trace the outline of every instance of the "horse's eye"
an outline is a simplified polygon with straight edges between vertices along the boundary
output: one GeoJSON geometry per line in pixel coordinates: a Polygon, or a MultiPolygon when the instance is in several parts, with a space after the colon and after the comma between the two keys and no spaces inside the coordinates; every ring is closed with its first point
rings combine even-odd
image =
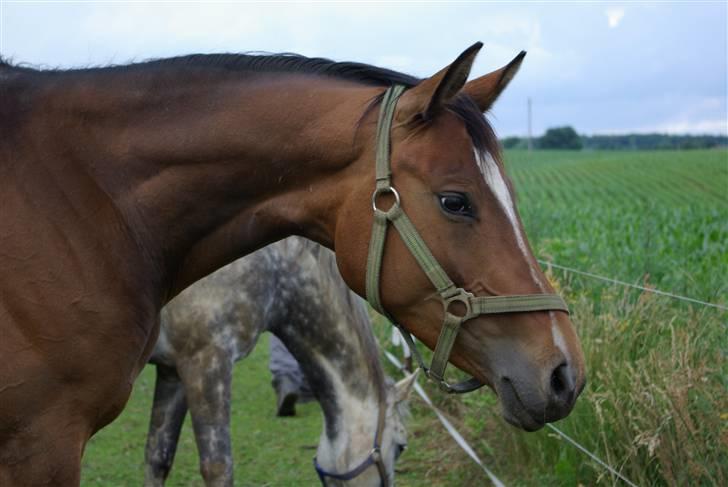
{"type": "Polygon", "coordinates": [[[449,193],[442,193],[438,195],[440,204],[443,210],[454,215],[465,216],[473,216],[473,210],[467,196],[461,193],[447,192],[449,193]]]}

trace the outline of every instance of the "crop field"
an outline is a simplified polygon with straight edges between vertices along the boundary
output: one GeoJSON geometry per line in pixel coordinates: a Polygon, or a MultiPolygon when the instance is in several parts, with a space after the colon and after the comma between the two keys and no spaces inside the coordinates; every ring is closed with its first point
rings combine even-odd
{"type": "MultiPolygon", "coordinates": [[[[728,485],[728,341],[727,312],[605,283],[545,266],[547,274],[570,304],[587,360],[589,383],[571,415],[556,425],[638,485],[728,485]]],[[[517,192],[519,210],[538,259],[710,302],[728,305],[728,150],[697,150],[662,152],[507,152],[504,157],[517,192]]],[[[274,398],[267,369],[267,347],[264,339],[251,357],[237,365],[233,395],[233,443],[237,485],[317,485],[311,462],[321,429],[321,416],[316,404],[301,405],[298,418],[275,419],[274,398]]],[[[547,429],[534,433],[520,432],[500,419],[495,396],[489,390],[458,397],[446,396],[424,383],[438,407],[450,417],[484,461],[506,485],[623,485],[593,461],[547,429]]],[[[91,439],[84,460],[82,485],[140,485],[143,478],[143,452],[153,389],[153,370],[148,367],[136,383],[130,403],[120,418],[91,439]]],[[[409,447],[397,466],[399,486],[487,485],[483,472],[455,445],[423,402],[413,396],[409,447]]],[[[201,485],[189,420],[185,426],[169,485],[201,485]]],[[[391,348],[389,326],[377,317],[374,328],[383,346],[391,348]]],[[[389,374],[399,379],[399,372],[389,366],[389,374]]]]}
{"type": "Polygon", "coordinates": [[[530,156],[525,150],[506,153],[509,170],[517,191],[520,211],[535,253],[543,259],[631,282],[646,282],[673,292],[714,302],[728,290],[728,282],[725,278],[728,261],[728,155],[725,151],[617,152],[539,152],[530,156]]]}

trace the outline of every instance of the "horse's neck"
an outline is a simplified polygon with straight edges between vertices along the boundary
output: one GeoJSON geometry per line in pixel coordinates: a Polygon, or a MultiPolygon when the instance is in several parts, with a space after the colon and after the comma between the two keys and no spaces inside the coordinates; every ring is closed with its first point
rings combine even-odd
{"type": "Polygon", "coordinates": [[[362,453],[372,449],[377,424],[379,405],[385,398],[380,396],[386,393],[383,371],[378,364],[376,342],[372,334],[367,312],[362,302],[345,285],[337,270],[333,253],[301,239],[287,239],[267,248],[270,253],[280,253],[287,264],[278,271],[286,276],[278,280],[275,290],[288,296],[288,300],[278,303],[279,314],[271,321],[270,330],[276,334],[292,352],[304,371],[324,413],[325,427],[320,444],[319,459],[343,463],[336,467],[343,467],[348,462],[359,460],[362,453]]]}
{"type": "MultiPolygon", "coordinates": [[[[153,267],[162,274],[158,281],[170,296],[206,274],[248,252],[290,234],[299,233],[331,246],[337,208],[345,192],[341,173],[351,174],[350,164],[360,156],[354,143],[358,122],[368,101],[379,91],[339,81],[300,75],[246,77],[229,73],[220,80],[194,79],[187,84],[173,79],[163,80],[164,94],[146,80],[115,81],[113,77],[108,81],[108,95],[94,111],[110,110],[104,124],[83,129],[100,131],[86,140],[98,142],[98,158],[88,161],[90,171],[128,220],[143,251],[155,261],[153,267]]],[[[78,111],[88,118],[87,109],[78,111]]]]}
{"type": "MultiPolygon", "coordinates": [[[[301,365],[321,406],[324,417],[324,429],[321,435],[318,453],[319,462],[324,468],[335,471],[342,471],[351,467],[352,462],[362,461],[366,453],[372,448],[377,425],[380,404],[387,400],[379,394],[387,394],[381,370],[370,366],[371,357],[362,346],[358,336],[349,329],[345,334],[343,327],[329,326],[318,333],[299,333],[311,338],[311,343],[306,343],[302,340],[284,336],[283,341],[288,346],[293,345],[297,350],[296,358],[301,365]],[[313,342],[320,346],[324,340],[339,346],[321,348],[337,352],[325,354],[313,342]]],[[[321,326],[314,323],[308,326],[321,326]]]]}

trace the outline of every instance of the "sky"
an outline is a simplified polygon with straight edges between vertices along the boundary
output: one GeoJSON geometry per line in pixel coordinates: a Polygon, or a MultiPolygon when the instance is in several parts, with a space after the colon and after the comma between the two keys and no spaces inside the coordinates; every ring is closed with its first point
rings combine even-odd
{"type": "Polygon", "coordinates": [[[14,62],[43,67],[77,67],[117,64],[189,53],[262,51],[269,52],[291,52],[340,60],[367,62],[426,78],[451,62],[466,48],[478,40],[485,44],[470,76],[476,77],[503,66],[521,50],[529,51],[520,71],[488,116],[500,136],[527,134],[527,98],[532,99],[534,135],[542,134],[549,127],[571,125],[584,134],[643,132],[728,134],[727,82],[728,2],[367,2],[263,2],[18,1],[0,0],[0,55],[14,62]]]}

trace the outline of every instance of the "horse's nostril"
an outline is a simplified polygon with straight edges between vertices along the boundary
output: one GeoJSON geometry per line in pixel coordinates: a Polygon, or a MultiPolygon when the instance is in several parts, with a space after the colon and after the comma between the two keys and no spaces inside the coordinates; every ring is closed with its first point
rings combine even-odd
{"type": "Polygon", "coordinates": [[[560,395],[561,393],[566,387],[564,383],[562,378],[562,374],[559,372],[563,366],[559,366],[553,373],[551,377],[551,384],[552,390],[556,395],[560,395]]]}
{"type": "Polygon", "coordinates": [[[562,363],[553,370],[550,381],[551,391],[552,397],[557,401],[568,405],[574,400],[575,384],[573,369],[566,363],[562,363]]]}

